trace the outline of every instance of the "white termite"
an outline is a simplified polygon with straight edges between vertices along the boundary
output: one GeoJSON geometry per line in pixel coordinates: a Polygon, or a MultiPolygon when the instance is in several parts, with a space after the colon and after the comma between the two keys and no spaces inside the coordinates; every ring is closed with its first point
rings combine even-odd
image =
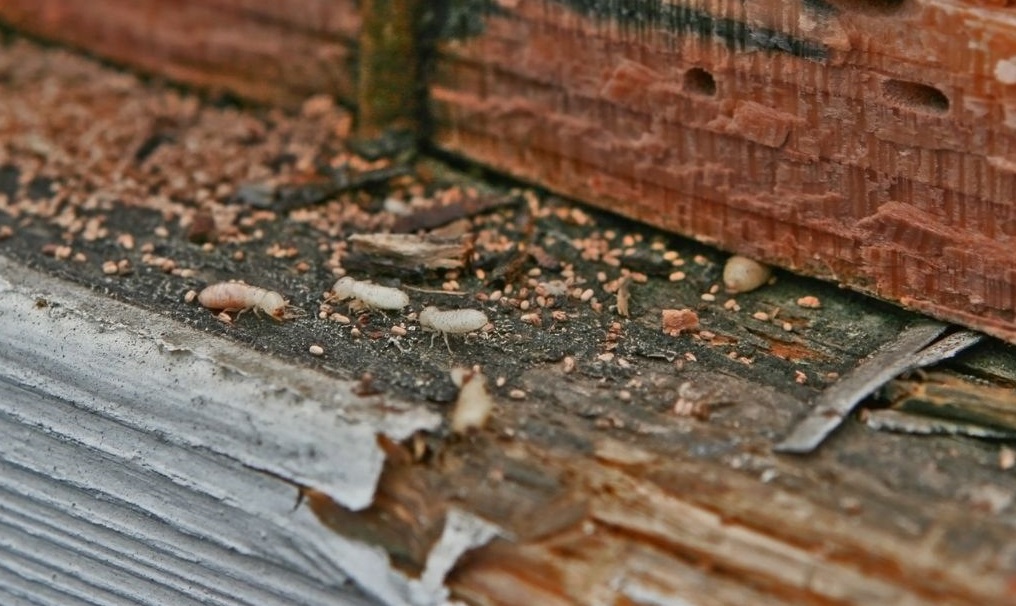
{"type": "Polygon", "coordinates": [[[399,310],[409,305],[409,298],[407,294],[398,288],[382,286],[368,281],[361,281],[348,276],[339,279],[332,288],[332,299],[343,300],[352,299],[358,301],[368,308],[380,310],[399,310]]]}
{"type": "Polygon", "coordinates": [[[200,304],[206,308],[213,310],[242,313],[248,310],[254,310],[256,314],[264,312],[276,321],[281,321],[294,318],[303,314],[291,306],[279,293],[240,282],[220,282],[207,287],[200,292],[197,297],[200,304]]]}
{"type": "Polygon", "coordinates": [[[479,310],[471,309],[441,310],[433,306],[428,306],[419,313],[418,320],[422,328],[442,335],[450,353],[451,349],[448,340],[448,334],[467,334],[482,329],[489,321],[485,313],[479,310]]]}

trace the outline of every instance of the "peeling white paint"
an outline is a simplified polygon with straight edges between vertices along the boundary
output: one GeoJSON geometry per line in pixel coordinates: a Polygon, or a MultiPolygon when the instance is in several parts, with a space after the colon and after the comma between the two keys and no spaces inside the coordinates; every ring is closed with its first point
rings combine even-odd
{"type": "Polygon", "coordinates": [[[13,567],[37,583],[87,599],[88,603],[104,603],[106,593],[137,603],[158,603],[139,596],[158,594],[175,603],[220,603],[221,595],[250,596],[234,603],[331,603],[364,603],[341,589],[348,579],[383,603],[399,606],[436,606],[449,600],[443,581],[461,554],[497,536],[496,528],[466,513],[452,511],[420,579],[411,579],[392,567],[384,550],[328,532],[304,506],[293,511],[297,490],[290,482],[313,487],[353,511],[371,504],[384,460],[375,436],[381,432],[397,440],[440,426],[441,417],[421,406],[384,395],[359,398],[352,383],[302,368],[35,272],[0,256],[0,558],[0,577],[13,567]],[[38,539],[49,518],[68,520],[51,539],[38,539]],[[51,552],[38,572],[32,572],[34,548],[51,552]],[[249,566],[277,566],[277,572],[252,575],[249,566]],[[39,519],[8,520],[22,511],[39,511],[39,519]],[[24,497],[23,507],[3,498],[7,493],[24,497]],[[19,538],[4,540],[4,532],[12,523],[19,538]],[[36,298],[45,297],[51,305],[38,308],[36,298]],[[82,554],[84,564],[63,566],[82,554]]]}

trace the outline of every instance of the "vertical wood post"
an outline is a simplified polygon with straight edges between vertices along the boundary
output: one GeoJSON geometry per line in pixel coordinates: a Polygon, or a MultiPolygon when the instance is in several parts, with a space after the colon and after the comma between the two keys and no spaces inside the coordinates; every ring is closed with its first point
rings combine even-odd
{"type": "Polygon", "coordinates": [[[359,63],[357,139],[364,151],[380,154],[399,150],[413,144],[419,135],[423,99],[420,75],[421,50],[418,22],[422,0],[362,0],[361,5],[363,24],[360,36],[359,63]]]}

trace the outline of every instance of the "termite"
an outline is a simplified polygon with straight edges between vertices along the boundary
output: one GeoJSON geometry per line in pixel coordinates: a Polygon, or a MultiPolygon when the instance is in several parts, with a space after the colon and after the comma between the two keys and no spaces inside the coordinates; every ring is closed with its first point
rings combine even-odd
{"type": "Polygon", "coordinates": [[[447,348],[451,351],[448,339],[448,334],[467,334],[481,329],[490,322],[487,317],[482,311],[471,309],[441,310],[433,306],[428,306],[419,313],[418,319],[422,329],[442,334],[447,348]]]}
{"type": "Polygon", "coordinates": [[[242,313],[248,310],[254,310],[256,314],[264,312],[276,321],[282,321],[304,315],[299,310],[293,307],[277,292],[239,282],[220,282],[207,287],[198,294],[198,300],[203,307],[213,310],[242,313]]]}
{"type": "Polygon", "coordinates": [[[380,310],[399,310],[409,305],[409,297],[401,289],[375,284],[369,281],[360,281],[347,276],[339,279],[333,286],[331,299],[343,300],[350,299],[356,300],[368,308],[380,310]]]}

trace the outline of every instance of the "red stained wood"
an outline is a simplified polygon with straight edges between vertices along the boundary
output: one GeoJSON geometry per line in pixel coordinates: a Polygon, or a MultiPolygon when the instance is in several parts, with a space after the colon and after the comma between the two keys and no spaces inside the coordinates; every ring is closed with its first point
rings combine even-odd
{"type": "Polygon", "coordinates": [[[820,49],[823,57],[773,48],[742,48],[717,34],[675,33],[661,25],[640,30],[614,21],[585,16],[558,3],[521,0],[504,14],[490,17],[485,32],[473,40],[444,45],[431,90],[438,146],[627,216],[798,271],[838,281],[856,289],[1016,341],[1016,169],[1013,113],[1016,107],[1016,25],[1006,11],[988,12],[966,1],[833,2],[823,10],[781,1],[709,3],[711,17],[731,20],[754,32],[775,32],[807,49],[820,49]]]}
{"type": "Polygon", "coordinates": [[[293,106],[311,94],[328,93],[349,101],[355,100],[355,43],[361,20],[352,0],[298,0],[294,2],[266,2],[262,0],[98,0],[86,2],[69,2],[65,0],[0,0],[0,19],[17,28],[45,38],[58,40],[116,62],[179,81],[260,101],[293,106]]]}

